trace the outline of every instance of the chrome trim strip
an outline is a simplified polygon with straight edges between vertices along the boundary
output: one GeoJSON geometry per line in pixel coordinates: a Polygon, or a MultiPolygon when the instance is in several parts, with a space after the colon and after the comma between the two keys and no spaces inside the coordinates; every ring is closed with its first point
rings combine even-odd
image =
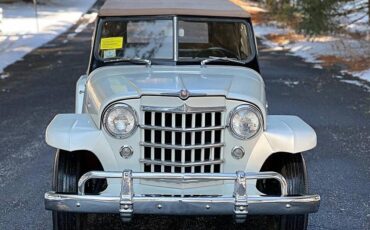
{"type": "Polygon", "coordinates": [[[154,112],[159,112],[178,113],[193,113],[197,112],[201,113],[212,112],[222,112],[226,110],[226,108],[225,106],[215,107],[191,107],[185,104],[182,105],[177,107],[168,107],[148,106],[141,106],[141,108],[143,111],[154,112]]]}
{"type": "Polygon", "coordinates": [[[163,131],[167,131],[184,132],[188,132],[205,131],[222,130],[226,128],[226,126],[220,126],[208,127],[190,128],[177,128],[167,127],[155,126],[143,125],[138,126],[143,129],[156,130],[163,131]]]}
{"type": "Polygon", "coordinates": [[[174,61],[177,62],[178,60],[178,18],[179,17],[175,16],[173,18],[173,27],[174,43],[174,61]]]}
{"type": "Polygon", "coordinates": [[[140,145],[145,147],[162,148],[180,150],[186,150],[199,149],[208,148],[219,147],[223,147],[224,145],[224,143],[210,144],[201,145],[187,146],[176,145],[158,144],[152,143],[140,142],[140,145]]]}
{"type": "Polygon", "coordinates": [[[207,161],[193,162],[187,163],[175,162],[171,162],[152,160],[140,159],[140,163],[144,163],[151,164],[169,166],[185,167],[198,166],[202,166],[206,165],[221,164],[225,162],[222,160],[207,161]]]}
{"type": "Polygon", "coordinates": [[[180,97],[182,100],[185,100],[189,98],[190,97],[199,97],[203,96],[204,97],[208,95],[205,93],[191,93],[187,91],[188,95],[186,97],[182,98],[181,97],[181,94],[182,90],[181,90],[177,92],[161,93],[159,94],[162,96],[167,96],[176,97],[180,97]]]}

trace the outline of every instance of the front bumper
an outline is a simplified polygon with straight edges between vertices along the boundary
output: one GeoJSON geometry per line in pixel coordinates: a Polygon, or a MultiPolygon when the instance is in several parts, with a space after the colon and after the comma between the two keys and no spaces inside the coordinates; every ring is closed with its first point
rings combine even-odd
{"type": "Polygon", "coordinates": [[[244,222],[248,214],[255,215],[284,215],[313,213],[318,211],[320,200],[320,195],[288,196],[286,180],[280,174],[273,172],[247,173],[243,172],[208,174],[210,173],[194,174],[144,173],[136,173],[128,170],[123,172],[105,172],[95,171],[89,172],[82,176],[79,182],[78,195],[64,194],[58,194],[54,192],[47,192],[45,195],[45,208],[49,210],[66,212],[87,213],[120,213],[122,221],[130,221],[133,214],[151,214],[174,215],[234,215],[236,222],[244,222]],[[234,180],[235,187],[234,192],[231,196],[209,196],[185,197],[150,195],[142,195],[134,194],[133,187],[133,179],[144,179],[148,180],[169,179],[181,181],[196,180],[234,180]],[[119,197],[111,197],[99,195],[85,195],[85,183],[90,179],[95,178],[101,179],[116,178],[121,178],[122,182],[121,193],[119,197]],[[252,180],[255,179],[275,179],[279,181],[281,186],[281,196],[248,196],[247,191],[247,180],[252,180]]]}

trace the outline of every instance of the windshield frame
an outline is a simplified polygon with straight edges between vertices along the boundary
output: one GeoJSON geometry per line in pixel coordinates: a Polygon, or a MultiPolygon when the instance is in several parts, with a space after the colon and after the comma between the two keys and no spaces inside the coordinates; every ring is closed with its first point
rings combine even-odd
{"type": "MultiPolygon", "coordinates": [[[[188,21],[203,22],[229,22],[242,23],[246,25],[247,31],[247,35],[251,54],[245,60],[235,59],[241,61],[242,61],[246,64],[250,62],[256,58],[257,54],[257,49],[251,23],[248,20],[240,18],[225,18],[215,17],[193,16],[186,16],[163,15],[159,16],[151,16],[115,17],[102,17],[97,23],[95,38],[93,42],[93,55],[95,59],[102,63],[106,65],[109,63],[105,60],[99,55],[99,51],[100,41],[103,26],[106,21],[123,21],[158,20],[171,20],[173,23],[173,53],[172,58],[164,59],[155,58],[151,59],[152,64],[156,65],[160,65],[162,64],[167,65],[171,63],[176,65],[177,64],[199,64],[207,58],[182,58],[178,56],[179,52],[178,35],[179,37],[178,24],[180,20],[188,21]]],[[[211,62],[220,64],[221,63],[226,64],[223,60],[211,62]]],[[[108,64],[123,63],[125,62],[116,61],[118,62],[111,62],[108,64]]],[[[243,64],[231,63],[231,65],[241,65],[243,64]]]]}

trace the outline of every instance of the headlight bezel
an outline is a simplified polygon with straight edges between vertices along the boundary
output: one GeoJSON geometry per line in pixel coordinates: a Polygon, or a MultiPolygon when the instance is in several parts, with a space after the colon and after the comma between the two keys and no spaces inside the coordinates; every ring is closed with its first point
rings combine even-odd
{"type": "Polygon", "coordinates": [[[120,102],[109,105],[103,112],[102,121],[102,125],[105,131],[111,136],[117,139],[124,139],[129,137],[132,136],[138,127],[138,118],[136,110],[134,109],[129,105],[125,103],[120,102]],[[108,128],[107,125],[107,120],[110,113],[111,112],[115,109],[119,108],[121,107],[122,109],[122,107],[127,110],[133,115],[134,119],[134,124],[132,130],[124,134],[119,134],[115,133],[108,128]]]}
{"type": "Polygon", "coordinates": [[[246,103],[247,104],[242,104],[235,107],[229,114],[228,123],[228,127],[231,134],[238,139],[243,140],[247,140],[252,139],[258,135],[261,131],[263,129],[264,123],[263,116],[261,110],[256,106],[252,104],[246,103]],[[257,117],[259,122],[257,131],[252,135],[248,136],[244,136],[237,133],[234,129],[232,125],[232,120],[238,111],[243,110],[244,109],[248,110],[254,113],[257,117]]]}

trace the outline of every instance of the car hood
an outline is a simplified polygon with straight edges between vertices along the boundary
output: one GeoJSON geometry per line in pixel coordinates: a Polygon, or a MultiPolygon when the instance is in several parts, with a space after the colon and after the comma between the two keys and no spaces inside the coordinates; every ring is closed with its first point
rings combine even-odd
{"type": "Polygon", "coordinates": [[[100,114],[106,106],[115,101],[136,98],[146,95],[180,96],[179,92],[182,90],[187,90],[191,96],[222,96],[228,99],[232,99],[251,102],[257,105],[260,109],[264,111],[266,101],[263,80],[257,72],[251,69],[243,67],[227,66],[216,66],[212,65],[204,67],[196,66],[155,66],[147,67],[143,65],[116,66],[104,67],[94,70],[88,77],[86,87],[87,110],[91,113],[100,114]]]}

